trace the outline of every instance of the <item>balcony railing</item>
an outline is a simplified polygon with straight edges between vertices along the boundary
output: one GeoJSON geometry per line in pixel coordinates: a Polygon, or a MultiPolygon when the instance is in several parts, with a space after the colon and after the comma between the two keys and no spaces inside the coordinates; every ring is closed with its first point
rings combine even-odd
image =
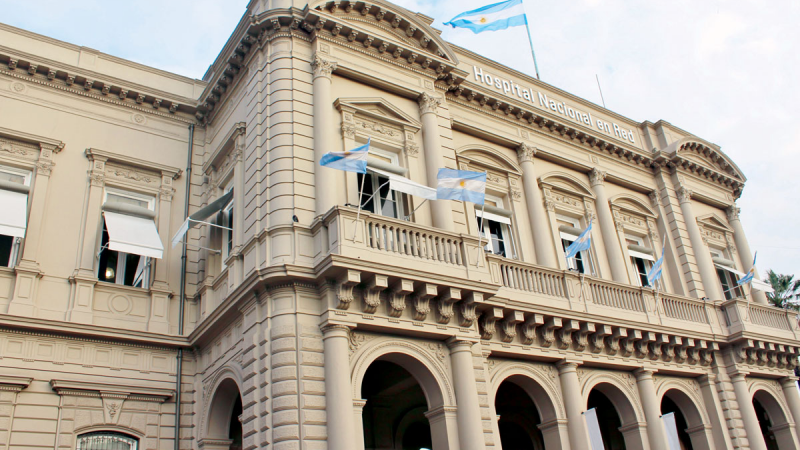
{"type": "Polygon", "coordinates": [[[438,231],[423,229],[410,222],[405,222],[374,215],[367,215],[364,219],[366,231],[366,246],[374,250],[378,250],[446,264],[465,265],[465,259],[463,241],[459,236],[438,231]]]}
{"type": "Polygon", "coordinates": [[[708,323],[708,316],[707,318],[705,303],[701,300],[679,297],[666,294],[659,294],[662,306],[665,316],[670,318],[692,322],[701,323],[708,323]]]}
{"type": "Polygon", "coordinates": [[[776,308],[764,305],[759,305],[750,303],[748,307],[749,320],[754,324],[774,328],[786,330],[792,330],[787,319],[787,312],[781,309],[776,308]]]}
{"type": "Polygon", "coordinates": [[[630,311],[634,311],[644,313],[647,309],[645,305],[643,296],[640,288],[631,287],[609,282],[605,280],[600,280],[592,277],[588,282],[593,302],[597,304],[630,311]]]}
{"type": "Polygon", "coordinates": [[[519,263],[502,261],[499,265],[502,281],[502,285],[509,288],[556,297],[567,298],[564,274],[561,272],[532,265],[524,265],[519,263]]]}

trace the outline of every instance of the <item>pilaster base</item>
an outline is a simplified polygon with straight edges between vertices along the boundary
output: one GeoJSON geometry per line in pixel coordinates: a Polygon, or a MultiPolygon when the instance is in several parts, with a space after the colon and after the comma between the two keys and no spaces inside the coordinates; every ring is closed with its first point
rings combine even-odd
{"type": "Polygon", "coordinates": [[[22,259],[15,269],[15,278],[14,291],[8,307],[8,314],[29,317],[34,317],[36,312],[36,308],[34,304],[34,300],[38,286],[38,282],[43,274],[40,269],[37,262],[22,259]]]}

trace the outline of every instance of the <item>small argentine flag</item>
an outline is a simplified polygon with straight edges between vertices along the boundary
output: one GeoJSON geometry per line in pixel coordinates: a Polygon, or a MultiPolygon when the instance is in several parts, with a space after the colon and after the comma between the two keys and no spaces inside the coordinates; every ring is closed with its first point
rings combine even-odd
{"type": "Polygon", "coordinates": [[[367,144],[348,151],[340,152],[331,152],[324,154],[320,160],[320,165],[329,168],[352,172],[363,173],[367,173],[367,158],[371,141],[368,140],[367,144]]]}
{"type": "Polygon", "coordinates": [[[445,199],[465,201],[483,205],[485,200],[486,176],[485,172],[464,171],[444,168],[440,168],[437,177],[438,181],[437,188],[437,199],[445,199]]]}
{"type": "Polygon", "coordinates": [[[653,265],[650,270],[646,273],[648,285],[653,286],[657,280],[661,278],[662,272],[662,268],[664,256],[664,252],[662,247],[662,252],[661,256],[653,265]]]}
{"type": "Polygon", "coordinates": [[[742,284],[750,283],[754,278],[756,267],[755,268],[757,253],[757,251],[754,256],[754,258],[752,266],[749,272],[744,276],[737,281],[737,286],[744,285],[742,284]]]}
{"type": "Polygon", "coordinates": [[[467,28],[471,30],[476,34],[485,31],[493,31],[506,29],[510,27],[527,25],[527,23],[522,0],[509,0],[502,2],[486,6],[459,14],[449,21],[444,23],[444,25],[449,25],[455,28],[467,28]]]}
{"type": "Polygon", "coordinates": [[[579,252],[584,251],[590,249],[591,245],[591,236],[592,224],[590,223],[588,227],[584,230],[572,244],[567,247],[566,252],[566,257],[567,259],[575,257],[579,252]]]}

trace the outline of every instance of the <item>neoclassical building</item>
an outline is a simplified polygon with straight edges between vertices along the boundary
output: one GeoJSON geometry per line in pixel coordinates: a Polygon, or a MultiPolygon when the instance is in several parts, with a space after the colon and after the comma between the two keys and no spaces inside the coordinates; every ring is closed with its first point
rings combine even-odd
{"type": "Polygon", "coordinates": [[[662,415],[673,413],[682,450],[797,450],[800,401],[795,375],[800,347],[796,315],[768,305],[764,293],[734,285],[754,260],[735,205],[747,180],[742,170],[716,145],[664,121],[639,123],[442,40],[431,18],[383,1],[254,0],[201,81],[188,78],[0,24],[0,446],[6,449],[105,450],[323,450],[590,449],[586,411],[595,411],[606,450],[670,450],[662,415]],[[387,180],[396,176],[433,187],[439,167],[487,172],[486,208],[455,201],[430,201],[391,190],[387,180]],[[369,170],[364,176],[318,166],[323,153],[354,148],[371,140],[369,170]],[[594,231],[591,248],[568,262],[564,250],[591,222],[594,231]],[[664,273],[657,286],[649,286],[645,273],[664,252],[664,273]]]}

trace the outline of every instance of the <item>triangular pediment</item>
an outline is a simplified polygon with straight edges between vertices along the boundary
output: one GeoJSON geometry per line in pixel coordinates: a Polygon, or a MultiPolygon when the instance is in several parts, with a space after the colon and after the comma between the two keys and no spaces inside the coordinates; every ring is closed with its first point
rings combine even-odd
{"type": "Polygon", "coordinates": [[[732,230],[725,220],[715,214],[709,214],[697,218],[698,222],[707,227],[721,231],[732,232],[732,230]]]}
{"type": "Polygon", "coordinates": [[[637,198],[628,194],[621,194],[611,198],[609,201],[612,206],[627,212],[647,217],[654,218],[657,216],[656,212],[644,202],[637,198]]]}
{"type": "Polygon", "coordinates": [[[415,119],[398,108],[383,98],[338,98],[335,103],[336,108],[343,112],[348,112],[358,116],[361,116],[384,122],[398,126],[402,128],[409,128],[417,132],[420,128],[420,123],[415,119]]]}

